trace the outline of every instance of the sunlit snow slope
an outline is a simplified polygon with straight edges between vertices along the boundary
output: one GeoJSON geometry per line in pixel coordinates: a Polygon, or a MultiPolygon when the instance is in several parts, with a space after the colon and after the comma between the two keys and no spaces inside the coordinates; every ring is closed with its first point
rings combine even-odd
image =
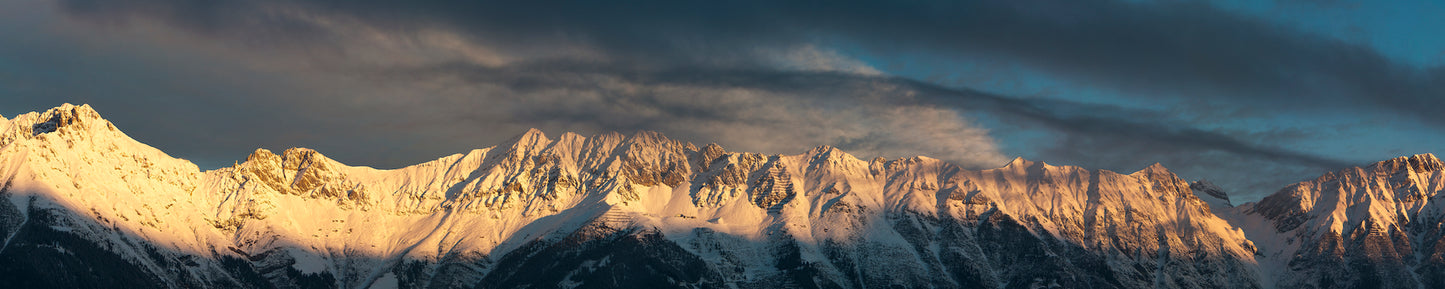
{"type": "MultiPolygon", "coordinates": [[[[1190,184],[1157,164],[1129,174],[1017,160],[998,168],[974,172],[930,157],[863,160],[826,145],[794,156],[730,152],[716,145],[697,146],[652,132],[584,136],[568,133],[552,139],[533,129],[505,143],[394,170],[347,166],[310,149],[258,150],[233,167],[207,171],[131,139],[89,107],[66,105],[40,113],[28,113],[0,123],[0,177],[6,202],[0,202],[0,287],[457,288],[886,288],[1254,288],[1321,283],[1291,279],[1276,282],[1268,276],[1292,276],[1256,265],[1260,253],[1244,231],[1215,215],[1212,208],[1240,223],[1268,224],[1290,234],[1261,233],[1283,245],[1335,234],[1349,242],[1377,232],[1399,252],[1392,234],[1427,235],[1438,243],[1439,233],[1402,224],[1401,216],[1439,216],[1438,209],[1424,204],[1440,187],[1439,162],[1411,161],[1362,169],[1359,174],[1380,181],[1380,192],[1417,194],[1412,204],[1320,197],[1319,185],[1300,184],[1260,203],[1230,208],[1227,195],[1206,183],[1190,184]],[[1343,222],[1322,221],[1324,203],[1339,203],[1327,215],[1343,222]]],[[[1439,266],[1416,258],[1399,262],[1420,275],[1438,274],[1439,266]]],[[[1271,246],[1267,250],[1296,250],[1298,245],[1271,246]]]]}
{"type": "Polygon", "coordinates": [[[1263,267],[1280,288],[1445,288],[1445,221],[1445,205],[1441,201],[1445,191],[1445,165],[1433,155],[1425,154],[1387,160],[1365,167],[1357,167],[1327,174],[1316,179],[1292,185],[1258,202],[1242,205],[1236,210],[1241,224],[1260,245],[1263,267]]]}

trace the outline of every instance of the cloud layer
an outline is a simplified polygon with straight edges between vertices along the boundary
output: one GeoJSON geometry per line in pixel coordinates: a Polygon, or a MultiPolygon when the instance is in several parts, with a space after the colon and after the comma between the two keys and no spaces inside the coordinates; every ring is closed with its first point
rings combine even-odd
{"type": "MultiPolygon", "coordinates": [[[[1433,112],[1445,99],[1445,70],[1397,62],[1369,47],[1297,30],[1199,2],[1069,1],[831,1],[820,3],[779,1],[692,2],[688,1],[525,1],[518,3],[475,1],[202,1],[60,0],[51,8],[64,35],[51,49],[33,45],[11,50],[49,57],[24,60],[31,67],[55,66],[63,57],[110,60],[99,46],[125,42],[127,59],[111,62],[70,64],[59,71],[134,72],[126,77],[99,76],[112,86],[139,85],[116,92],[72,91],[70,98],[92,103],[109,115],[164,103],[179,110],[159,113],[182,123],[122,115],[169,152],[227,160],[215,150],[249,151],[251,146],[309,146],[354,163],[392,167],[499,141],[532,126],[554,133],[654,130],[695,142],[719,142],[732,150],[795,153],[817,145],[832,144],[864,156],[930,155],[973,168],[996,167],[1013,155],[1096,168],[1131,170],[1159,161],[1191,177],[1208,177],[1223,185],[1256,194],[1317,173],[1367,161],[1352,157],[1324,157],[1289,145],[1329,133],[1315,130],[1286,135],[1287,127],[1230,127],[1221,119],[1332,113],[1361,118],[1376,113],[1429,125],[1445,124],[1445,115],[1433,112]],[[1047,97],[1024,97],[986,92],[943,81],[908,78],[908,71],[950,72],[954,64],[980,59],[1018,65],[1062,82],[1087,84],[1143,106],[1108,103],[1063,93],[1047,97]],[[999,142],[999,135],[1039,134],[1029,143],[999,142]],[[135,62],[175,58],[187,59],[138,69],[135,62]],[[1156,108],[1171,105],[1212,108],[1210,112],[1156,108]],[[882,70],[874,65],[908,63],[882,70]]],[[[16,82],[72,85],[74,75],[10,77],[16,82]]]]}
{"type": "Polygon", "coordinates": [[[1434,123],[1445,122],[1445,117],[1426,108],[1442,104],[1445,69],[1395,63],[1370,47],[1309,33],[1226,11],[1203,2],[1181,1],[1142,2],[1099,0],[1073,1],[831,1],[824,3],[769,1],[692,2],[688,1],[628,1],[623,3],[580,1],[526,1],[522,3],[463,1],[250,1],[238,3],[185,0],[159,1],[126,1],[64,0],[63,5],[72,15],[111,22],[129,18],[155,19],[207,36],[254,39],[270,43],[336,44],[358,33],[336,31],[343,25],[369,25],[384,33],[408,34],[436,29],[456,33],[459,40],[480,44],[500,59],[559,58],[618,63],[641,67],[706,66],[772,66],[770,56],[813,45],[847,43],[884,55],[920,52],[956,57],[1002,57],[1072,79],[1105,84],[1143,96],[1163,94],[1218,98],[1261,105],[1336,108],[1370,107],[1402,112],[1434,123]]]}

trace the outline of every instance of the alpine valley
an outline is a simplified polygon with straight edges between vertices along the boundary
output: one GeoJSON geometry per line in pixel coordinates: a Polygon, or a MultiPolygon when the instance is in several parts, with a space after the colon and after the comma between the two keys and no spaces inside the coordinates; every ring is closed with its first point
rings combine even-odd
{"type": "Polygon", "coordinates": [[[207,171],[128,137],[87,105],[68,105],[0,120],[0,288],[1203,288],[1445,288],[1445,204],[1445,166],[1433,155],[1408,156],[1335,172],[1285,188],[1258,202],[1233,206],[1226,193],[1205,181],[1190,183],[1157,164],[1129,174],[1017,159],[997,169],[969,170],[929,157],[863,160],[826,145],[794,156],[733,152],[717,145],[698,146],[653,133],[548,136],[532,129],[504,143],[393,170],[348,166],[304,147],[277,152],[259,149],[234,166],[207,171]]]}

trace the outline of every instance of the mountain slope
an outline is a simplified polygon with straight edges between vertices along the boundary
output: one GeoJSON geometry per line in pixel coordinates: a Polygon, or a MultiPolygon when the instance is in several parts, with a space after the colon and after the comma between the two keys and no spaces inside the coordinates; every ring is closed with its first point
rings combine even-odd
{"type": "Polygon", "coordinates": [[[224,271],[227,253],[223,236],[194,220],[210,211],[207,196],[195,194],[199,170],[187,161],[171,158],[158,150],[131,140],[88,107],[66,105],[46,112],[20,115],[11,120],[0,137],[0,179],[5,182],[0,192],[8,202],[0,202],[0,233],[7,237],[0,251],[0,282],[29,287],[48,285],[55,287],[92,287],[122,285],[128,287],[226,287],[251,283],[242,276],[202,274],[206,271],[224,271]]]}
{"type": "Polygon", "coordinates": [[[1392,159],[1370,165],[1330,173],[1313,180],[1294,184],[1258,202],[1240,206],[1241,220],[1252,237],[1264,244],[1260,249],[1267,254],[1264,262],[1283,288],[1445,288],[1445,240],[1442,236],[1442,223],[1445,219],[1445,208],[1438,200],[1445,195],[1445,165],[1433,155],[1423,154],[1392,159]]]}
{"type": "Polygon", "coordinates": [[[258,150],[236,166],[206,171],[129,138],[87,106],[65,105],[45,112],[20,115],[5,123],[0,140],[0,179],[6,180],[0,210],[0,232],[8,236],[0,254],[0,284],[33,287],[82,287],[121,283],[133,287],[380,288],[663,287],[694,288],[740,287],[831,288],[924,287],[1078,288],[1259,288],[1266,285],[1256,265],[1255,246],[1243,232],[1216,216],[1189,184],[1158,164],[1130,174],[1016,160],[1000,168],[974,172],[928,157],[862,160],[826,145],[795,156],[729,152],[717,145],[696,146],[652,132],[584,137],[570,132],[552,140],[534,129],[502,144],[394,170],[347,166],[310,149],[258,150]]]}

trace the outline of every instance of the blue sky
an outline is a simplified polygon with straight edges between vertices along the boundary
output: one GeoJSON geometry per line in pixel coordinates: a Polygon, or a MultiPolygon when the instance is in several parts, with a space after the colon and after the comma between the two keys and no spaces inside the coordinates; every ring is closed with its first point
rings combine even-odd
{"type": "Polygon", "coordinates": [[[477,2],[473,1],[128,1],[57,0],[0,2],[0,114],[8,116],[67,103],[90,103],[135,138],[209,168],[230,165],[256,148],[311,147],[349,164],[390,168],[494,144],[534,127],[551,134],[651,130],[700,144],[716,142],[731,150],[792,154],[820,145],[834,145],[866,158],[930,155],[973,169],[996,167],[1014,157],[1128,173],[1159,161],[1185,178],[1213,180],[1245,202],[1328,171],[1409,154],[1438,152],[1445,140],[1445,113],[1445,22],[1445,4],[1428,1],[931,1],[731,2],[633,1],[599,3],[584,1],[477,2]]]}

